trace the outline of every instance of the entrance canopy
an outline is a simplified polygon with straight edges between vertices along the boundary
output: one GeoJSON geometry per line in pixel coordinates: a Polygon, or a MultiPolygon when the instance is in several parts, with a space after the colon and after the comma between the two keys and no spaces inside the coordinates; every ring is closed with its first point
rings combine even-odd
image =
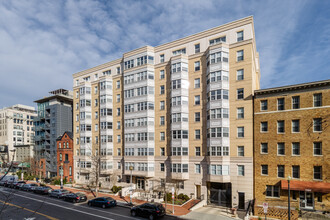
{"type": "MultiPolygon", "coordinates": [[[[309,191],[326,193],[330,193],[330,183],[320,182],[299,181],[292,181],[291,179],[290,184],[290,190],[303,191],[309,191]]],[[[288,190],[288,181],[286,180],[281,180],[281,189],[288,190]]]]}

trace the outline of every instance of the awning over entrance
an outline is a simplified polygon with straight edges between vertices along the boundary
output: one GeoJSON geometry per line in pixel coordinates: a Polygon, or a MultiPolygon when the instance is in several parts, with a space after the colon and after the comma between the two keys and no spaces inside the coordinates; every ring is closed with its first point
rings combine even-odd
{"type": "MultiPolygon", "coordinates": [[[[290,184],[290,190],[303,191],[309,191],[326,193],[330,193],[330,183],[320,182],[299,181],[292,181],[291,179],[290,184]]],[[[288,188],[288,181],[286,180],[281,180],[281,189],[283,189],[287,190],[288,188]]]]}

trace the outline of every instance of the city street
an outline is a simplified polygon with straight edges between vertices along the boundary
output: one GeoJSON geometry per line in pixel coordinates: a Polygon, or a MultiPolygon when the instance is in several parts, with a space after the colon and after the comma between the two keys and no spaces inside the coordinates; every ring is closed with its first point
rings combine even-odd
{"type": "MultiPolygon", "coordinates": [[[[31,192],[25,192],[2,187],[0,189],[0,219],[12,220],[33,220],[31,219],[38,220],[49,219],[54,220],[61,219],[66,219],[70,220],[75,219],[83,220],[92,219],[106,219],[110,220],[121,219],[125,220],[128,219],[144,219],[142,218],[134,218],[130,216],[130,209],[128,208],[118,206],[116,207],[105,209],[94,207],[89,207],[86,202],[80,203],[72,203],[63,201],[59,199],[49,197],[45,195],[38,195],[31,192]]],[[[174,219],[176,217],[166,216],[161,219],[174,219]]]]}

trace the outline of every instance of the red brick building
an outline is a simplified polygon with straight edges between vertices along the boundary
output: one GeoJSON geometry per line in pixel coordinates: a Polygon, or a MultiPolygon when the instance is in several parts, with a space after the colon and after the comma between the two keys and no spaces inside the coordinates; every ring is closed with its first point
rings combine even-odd
{"type": "Polygon", "coordinates": [[[65,131],[63,135],[57,138],[57,172],[58,176],[60,176],[60,172],[61,166],[63,169],[63,180],[66,179],[68,183],[69,182],[73,182],[74,176],[73,152],[73,136],[72,132],[65,131]]]}

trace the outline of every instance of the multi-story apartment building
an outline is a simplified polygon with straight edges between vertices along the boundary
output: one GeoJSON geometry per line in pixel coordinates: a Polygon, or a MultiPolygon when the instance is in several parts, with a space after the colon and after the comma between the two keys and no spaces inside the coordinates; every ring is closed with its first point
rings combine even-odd
{"type": "MultiPolygon", "coordinates": [[[[28,146],[29,148],[34,145],[34,133],[33,118],[37,115],[34,107],[18,104],[13,106],[1,109],[0,110],[0,129],[1,163],[5,162],[6,163],[13,160],[13,156],[14,150],[16,150],[15,146],[28,146]]],[[[20,161],[21,157],[17,157],[16,153],[14,159],[16,161],[20,161]]]]}
{"type": "Polygon", "coordinates": [[[86,184],[91,181],[93,166],[91,158],[94,153],[101,154],[101,180],[105,186],[113,175],[119,176],[122,181],[130,182],[130,173],[137,189],[149,191],[168,183],[174,183],[179,191],[195,198],[207,198],[209,202],[224,206],[244,208],[246,204],[253,196],[253,104],[252,96],[255,89],[259,89],[259,60],[255,42],[253,18],[249,17],[155,47],[147,46],[125,53],[122,58],[74,74],[74,136],[75,148],[76,174],[75,179],[77,183],[86,184]]]}
{"type": "Polygon", "coordinates": [[[330,80],[315,82],[272,88],[255,91],[254,107],[255,111],[254,115],[255,119],[254,125],[255,143],[254,153],[255,175],[255,184],[254,192],[257,205],[261,205],[265,202],[269,203],[269,207],[288,207],[288,177],[290,180],[290,191],[291,209],[307,209],[325,211],[330,209],[329,195],[330,191],[330,170],[329,157],[330,131],[329,127],[330,113],[330,80]]]}
{"type": "Polygon", "coordinates": [[[63,173],[62,172],[63,179],[67,179],[67,182],[72,182],[73,180],[73,167],[74,169],[73,162],[73,136],[72,132],[63,132],[65,133],[61,136],[57,138],[57,165],[58,167],[57,172],[60,177],[62,171],[63,173]]]}
{"type": "Polygon", "coordinates": [[[73,99],[72,92],[64,89],[58,89],[50,92],[51,95],[35,101],[38,107],[38,115],[35,119],[35,157],[36,167],[38,175],[45,177],[53,177],[57,175],[57,157],[56,151],[57,147],[56,142],[57,137],[61,135],[66,131],[72,132],[72,105],[73,99]]]}

